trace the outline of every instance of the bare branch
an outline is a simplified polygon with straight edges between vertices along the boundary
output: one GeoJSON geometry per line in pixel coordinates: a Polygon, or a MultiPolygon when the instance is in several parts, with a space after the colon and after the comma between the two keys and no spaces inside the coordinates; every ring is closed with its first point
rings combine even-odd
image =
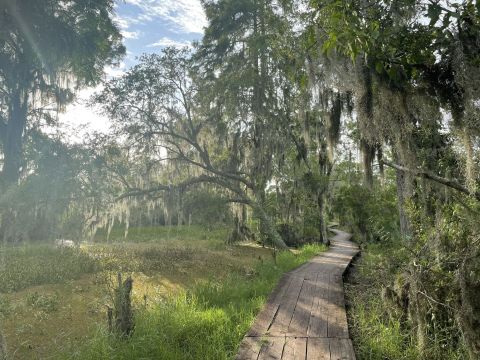
{"type": "Polygon", "coordinates": [[[441,177],[424,170],[410,169],[405,167],[383,159],[382,163],[386,165],[397,170],[411,173],[418,177],[422,177],[428,179],[446,186],[457,190],[468,195],[472,195],[478,200],[480,201],[480,193],[476,192],[472,194],[468,189],[468,188],[464,186],[455,180],[441,177]]]}

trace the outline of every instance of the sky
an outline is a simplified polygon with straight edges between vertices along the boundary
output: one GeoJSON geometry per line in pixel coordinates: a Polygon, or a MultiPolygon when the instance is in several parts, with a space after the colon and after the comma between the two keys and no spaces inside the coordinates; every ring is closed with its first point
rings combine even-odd
{"type": "MultiPolygon", "coordinates": [[[[119,0],[116,5],[115,20],[121,30],[127,50],[126,56],[117,68],[106,67],[105,71],[108,78],[122,75],[126,70],[137,62],[136,58],[145,53],[151,53],[158,52],[166,46],[190,46],[191,42],[202,38],[203,30],[207,23],[206,18],[199,0],[119,0]]],[[[72,141],[79,142],[87,132],[95,131],[106,132],[109,126],[109,119],[99,114],[98,109],[90,108],[85,103],[97,89],[88,88],[79,92],[77,101],[73,104],[69,105],[64,113],[59,116],[60,125],[62,129],[72,134],[72,141]]]]}

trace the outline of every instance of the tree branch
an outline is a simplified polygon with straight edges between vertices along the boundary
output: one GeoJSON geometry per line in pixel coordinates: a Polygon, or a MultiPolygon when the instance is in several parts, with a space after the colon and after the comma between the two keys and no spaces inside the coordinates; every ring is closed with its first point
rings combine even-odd
{"type": "Polygon", "coordinates": [[[407,168],[384,159],[381,162],[386,165],[397,170],[411,173],[418,177],[422,177],[433,181],[454,189],[463,193],[474,196],[478,200],[480,201],[480,192],[471,193],[468,188],[464,186],[458,182],[454,180],[441,177],[424,170],[412,169],[407,168]]]}
{"type": "Polygon", "coordinates": [[[211,183],[219,185],[231,191],[237,195],[242,199],[245,197],[241,189],[236,187],[231,184],[216,177],[204,175],[200,175],[200,176],[186,180],[180,183],[176,184],[168,184],[170,185],[161,184],[149,189],[133,189],[123,194],[116,198],[116,202],[122,200],[126,198],[149,195],[159,192],[166,191],[170,191],[174,189],[183,189],[196,184],[203,183],[211,183]]]}
{"type": "MultiPolygon", "coordinates": [[[[192,141],[188,141],[185,137],[176,133],[170,132],[154,132],[155,134],[162,135],[166,135],[186,141],[195,148],[199,155],[203,161],[203,163],[194,160],[187,156],[184,152],[176,142],[166,139],[164,140],[177,149],[172,151],[182,157],[182,159],[186,161],[193,165],[203,169],[213,174],[229,179],[233,181],[237,181],[242,183],[252,190],[254,189],[254,185],[252,182],[236,173],[232,173],[220,170],[214,167],[211,163],[206,149],[202,149],[199,144],[192,141]]],[[[173,150],[166,145],[164,147],[171,151],[173,150]]]]}

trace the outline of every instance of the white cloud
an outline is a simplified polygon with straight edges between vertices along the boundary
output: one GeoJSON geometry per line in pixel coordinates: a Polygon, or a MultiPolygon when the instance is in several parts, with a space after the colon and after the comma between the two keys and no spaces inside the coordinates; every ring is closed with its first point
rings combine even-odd
{"type": "Polygon", "coordinates": [[[115,22],[119,27],[122,31],[127,31],[131,26],[133,24],[137,21],[136,20],[125,16],[120,16],[117,14],[114,15],[114,20],[115,22]]]}
{"type": "Polygon", "coordinates": [[[203,29],[207,24],[207,20],[203,9],[200,0],[127,0],[127,2],[140,8],[143,12],[136,18],[143,22],[149,22],[157,18],[170,22],[176,27],[175,31],[183,33],[203,33],[203,29]]]}
{"type": "Polygon", "coordinates": [[[165,37],[163,37],[158,41],[147,46],[150,47],[162,47],[171,46],[179,48],[189,47],[190,48],[192,47],[192,43],[188,41],[176,41],[172,39],[165,37]]]}
{"type": "Polygon", "coordinates": [[[126,39],[138,39],[140,37],[141,33],[140,31],[132,31],[122,30],[121,32],[122,36],[126,39]]]}

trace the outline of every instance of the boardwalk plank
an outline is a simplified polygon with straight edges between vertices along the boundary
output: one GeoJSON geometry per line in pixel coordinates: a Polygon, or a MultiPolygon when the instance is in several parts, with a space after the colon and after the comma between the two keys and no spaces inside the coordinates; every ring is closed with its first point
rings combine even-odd
{"type": "Polygon", "coordinates": [[[306,360],[307,342],[307,337],[287,337],[286,340],[282,360],[306,360]]]}
{"type": "Polygon", "coordinates": [[[246,336],[260,336],[266,333],[271,325],[274,318],[277,313],[280,304],[292,280],[292,277],[288,275],[284,275],[280,280],[278,284],[270,296],[268,301],[264,308],[258,315],[254,323],[248,332],[246,336]]]}
{"type": "Polygon", "coordinates": [[[280,336],[286,334],[292,318],[301,289],[303,285],[303,278],[293,278],[297,281],[292,280],[287,292],[284,297],[279,307],[276,317],[275,317],[269,330],[268,329],[268,334],[272,336],[280,336]]]}
{"type": "Polygon", "coordinates": [[[354,360],[355,356],[353,351],[353,347],[350,339],[330,339],[331,360],[354,360]]]}
{"type": "Polygon", "coordinates": [[[328,321],[328,291],[329,289],[328,274],[323,273],[318,275],[317,280],[315,284],[314,297],[312,307],[311,316],[309,320],[309,325],[307,335],[310,337],[327,337],[328,321]]]}
{"type": "Polygon", "coordinates": [[[306,360],[331,360],[330,353],[330,339],[326,338],[308,338],[307,343],[307,355],[306,360]]]}
{"type": "Polygon", "coordinates": [[[296,337],[307,336],[307,334],[311,313],[313,298],[313,294],[315,282],[310,280],[304,280],[303,284],[292,318],[291,322],[288,329],[288,336],[292,336],[296,337]]]}
{"type": "Polygon", "coordinates": [[[280,360],[282,359],[284,344],[285,346],[285,337],[268,337],[263,344],[260,351],[259,355],[258,360],[280,360]]]}
{"type": "Polygon", "coordinates": [[[245,337],[240,345],[240,348],[236,358],[238,360],[257,360],[260,352],[261,346],[259,339],[260,338],[250,337],[245,337]]]}

